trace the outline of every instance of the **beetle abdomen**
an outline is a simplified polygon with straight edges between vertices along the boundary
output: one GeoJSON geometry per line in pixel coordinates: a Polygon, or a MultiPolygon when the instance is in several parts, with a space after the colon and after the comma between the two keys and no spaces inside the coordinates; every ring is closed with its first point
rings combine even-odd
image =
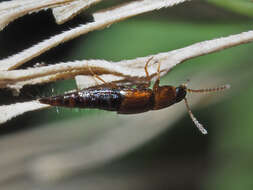
{"type": "Polygon", "coordinates": [[[41,98],[39,101],[42,103],[47,104],[54,106],[66,107],[79,108],[95,108],[112,111],[117,111],[121,105],[122,97],[121,91],[118,89],[103,88],[99,89],[94,89],[90,88],[92,89],[87,89],[73,93],[66,94],[61,96],[57,96],[45,98],[41,98]]]}
{"type": "Polygon", "coordinates": [[[105,88],[103,89],[95,89],[87,91],[87,90],[80,91],[78,94],[78,103],[79,103],[81,108],[95,108],[112,111],[117,111],[121,105],[122,97],[121,91],[118,89],[105,88]]]}
{"type": "Polygon", "coordinates": [[[61,96],[57,96],[39,99],[40,103],[48,104],[54,106],[76,108],[94,108],[106,110],[111,111],[116,111],[120,114],[132,114],[144,112],[151,110],[154,106],[154,97],[153,93],[151,89],[145,89],[123,88],[91,88],[76,92],[66,94],[61,96]]]}

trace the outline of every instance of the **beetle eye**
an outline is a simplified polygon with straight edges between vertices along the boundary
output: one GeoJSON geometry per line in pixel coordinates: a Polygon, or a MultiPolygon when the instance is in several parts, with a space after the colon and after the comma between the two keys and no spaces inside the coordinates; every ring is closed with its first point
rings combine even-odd
{"type": "Polygon", "coordinates": [[[179,102],[184,99],[186,95],[186,91],[185,88],[184,88],[180,86],[178,87],[176,87],[176,100],[174,101],[179,102]]]}

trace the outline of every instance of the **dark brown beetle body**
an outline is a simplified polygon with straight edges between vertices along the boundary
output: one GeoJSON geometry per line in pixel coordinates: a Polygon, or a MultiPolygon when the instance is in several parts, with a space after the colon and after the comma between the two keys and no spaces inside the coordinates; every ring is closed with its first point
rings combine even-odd
{"type": "Polygon", "coordinates": [[[185,84],[178,87],[170,86],[159,86],[160,78],[160,63],[158,64],[158,68],[157,72],[158,78],[155,83],[152,89],[148,88],[151,80],[147,68],[149,63],[153,58],[152,56],[147,62],[144,69],[146,74],[147,84],[143,84],[142,87],[136,88],[131,88],[123,86],[119,86],[108,84],[102,79],[98,76],[90,69],[90,72],[97,78],[102,81],[106,85],[100,87],[96,86],[72,93],[70,93],[63,95],[39,99],[40,103],[48,104],[53,106],[57,106],[75,108],[94,108],[112,111],[116,111],[120,114],[133,114],[145,112],[151,110],[158,110],[169,106],[181,101],[185,98],[187,90],[185,84]]]}
{"type": "Polygon", "coordinates": [[[151,110],[158,110],[169,106],[184,99],[186,91],[183,87],[163,86],[160,87],[157,82],[154,86],[153,90],[148,88],[128,88],[120,86],[111,88],[109,87],[95,87],[89,88],[76,92],[63,95],[45,98],[39,99],[40,103],[49,104],[53,106],[57,106],[75,108],[94,108],[112,111],[116,111],[120,114],[133,114],[145,112],[151,110]]]}

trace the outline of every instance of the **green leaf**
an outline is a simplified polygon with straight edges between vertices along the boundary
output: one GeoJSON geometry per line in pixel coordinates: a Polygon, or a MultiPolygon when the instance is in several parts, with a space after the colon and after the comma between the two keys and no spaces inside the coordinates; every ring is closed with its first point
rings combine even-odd
{"type": "Polygon", "coordinates": [[[224,8],[236,13],[247,16],[253,17],[253,1],[249,0],[207,0],[207,1],[216,5],[224,8]]]}

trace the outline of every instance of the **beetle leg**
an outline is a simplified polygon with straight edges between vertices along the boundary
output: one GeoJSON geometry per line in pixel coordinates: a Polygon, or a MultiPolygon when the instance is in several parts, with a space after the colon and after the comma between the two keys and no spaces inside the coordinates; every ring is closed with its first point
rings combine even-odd
{"type": "MultiPolygon", "coordinates": [[[[87,65],[90,72],[93,76],[93,77],[98,79],[98,80],[102,81],[104,85],[111,86],[114,88],[116,87],[116,84],[112,83],[108,83],[99,76],[100,75],[95,74],[89,65],[87,65]]],[[[97,85],[101,85],[100,84],[95,80],[97,85]]]]}
{"type": "Polygon", "coordinates": [[[149,74],[148,71],[148,65],[151,61],[153,58],[154,57],[150,57],[146,63],[145,66],[146,80],[149,82],[145,85],[148,87],[149,87],[151,83],[151,79],[149,74]]]}
{"type": "Polygon", "coordinates": [[[157,75],[157,80],[156,80],[154,85],[153,86],[153,91],[157,91],[159,87],[160,79],[160,62],[158,62],[157,75]]]}
{"type": "Polygon", "coordinates": [[[149,88],[151,84],[151,78],[148,71],[148,66],[151,61],[153,58],[153,56],[149,58],[145,65],[144,69],[146,74],[145,83],[144,82],[140,84],[138,84],[136,88],[138,89],[142,89],[149,88]]]}

